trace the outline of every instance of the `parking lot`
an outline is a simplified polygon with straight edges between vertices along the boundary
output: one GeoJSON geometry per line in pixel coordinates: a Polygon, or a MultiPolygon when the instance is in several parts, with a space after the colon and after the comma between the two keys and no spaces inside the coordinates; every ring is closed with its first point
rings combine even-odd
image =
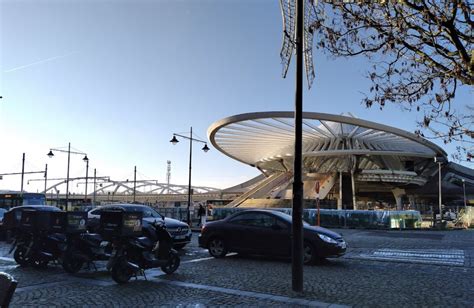
{"type": "Polygon", "coordinates": [[[60,266],[51,266],[43,270],[18,267],[8,254],[8,245],[0,241],[0,270],[12,274],[19,282],[11,307],[40,306],[188,306],[194,307],[230,305],[255,306],[313,306],[326,307],[340,305],[359,307],[430,307],[435,306],[472,307],[474,300],[474,286],[472,282],[474,271],[474,231],[377,231],[341,229],[333,231],[342,233],[348,242],[349,248],[345,256],[317,266],[304,266],[304,292],[301,296],[291,292],[291,263],[287,260],[256,257],[245,257],[234,254],[222,259],[210,258],[207,251],[197,246],[197,233],[193,234],[193,242],[182,250],[182,263],[176,273],[168,276],[157,270],[146,270],[147,278],[141,277],[125,285],[117,285],[105,270],[103,262],[97,264],[98,270],[90,269],[73,276],[65,273],[60,266]]]}

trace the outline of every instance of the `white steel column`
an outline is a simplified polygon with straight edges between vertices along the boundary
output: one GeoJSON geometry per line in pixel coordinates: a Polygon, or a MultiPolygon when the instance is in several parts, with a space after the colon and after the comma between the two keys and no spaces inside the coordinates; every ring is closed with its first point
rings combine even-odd
{"type": "Polygon", "coordinates": [[[342,190],[342,171],[340,171],[339,174],[339,197],[337,201],[337,208],[338,210],[342,210],[342,197],[343,199],[342,190]]]}
{"type": "Polygon", "coordinates": [[[351,170],[351,178],[352,192],[353,208],[355,210],[357,210],[356,200],[355,187],[354,170],[351,170]]]}

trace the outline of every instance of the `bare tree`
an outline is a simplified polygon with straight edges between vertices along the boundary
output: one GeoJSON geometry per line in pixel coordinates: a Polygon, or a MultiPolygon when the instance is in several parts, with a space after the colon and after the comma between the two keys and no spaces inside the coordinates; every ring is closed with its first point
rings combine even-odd
{"type": "Polygon", "coordinates": [[[315,36],[316,46],[335,56],[349,57],[363,55],[369,58],[372,64],[367,73],[372,83],[370,91],[363,99],[363,103],[368,107],[375,105],[382,108],[389,102],[398,104],[405,109],[423,112],[423,120],[418,123],[420,129],[415,132],[427,138],[442,138],[445,142],[460,141],[459,154],[464,151],[468,158],[474,154],[470,150],[474,144],[473,109],[473,102],[467,102],[465,106],[453,106],[453,100],[460,86],[472,86],[474,82],[473,20],[471,18],[471,4],[466,0],[439,0],[341,1],[321,0],[314,8],[316,17],[312,26],[315,36]]]}

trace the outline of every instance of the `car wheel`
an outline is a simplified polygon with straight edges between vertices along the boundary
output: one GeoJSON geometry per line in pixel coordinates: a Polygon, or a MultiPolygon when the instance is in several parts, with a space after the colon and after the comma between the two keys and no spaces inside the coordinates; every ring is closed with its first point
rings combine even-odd
{"type": "Polygon", "coordinates": [[[314,263],[317,257],[315,248],[310,243],[306,242],[304,242],[303,249],[304,264],[308,265],[314,263]]]}
{"type": "Polygon", "coordinates": [[[224,257],[227,253],[227,249],[226,249],[224,241],[220,238],[216,237],[211,239],[209,243],[208,248],[210,255],[216,258],[220,258],[224,257]]]}

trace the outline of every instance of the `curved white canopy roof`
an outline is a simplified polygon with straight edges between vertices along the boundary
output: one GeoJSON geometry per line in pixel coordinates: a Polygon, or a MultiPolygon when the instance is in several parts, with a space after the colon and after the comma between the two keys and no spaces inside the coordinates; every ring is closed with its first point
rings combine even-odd
{"type": "MultiPolygon", "coordinates": [[[[438,146],[416,135],[400,129],[348,116],[305,112],[303,116],[303,148],[304,168],[306,172],[327,172],[357,170],[375,170],[406,171],[407,161],[410,166],[424,161],[424,170],[428,161],[433,161],[433,157],[438,156],[446,157],[444,150],[438,146]]],[[[292,169],[294,145],[294,127],[293,112],[257,112],[237,115],[222,119],[211,125],[208,130],[208,136],[213,146],[225,154],[239,161],[264,170],[284,171],[292,169]]]]}

